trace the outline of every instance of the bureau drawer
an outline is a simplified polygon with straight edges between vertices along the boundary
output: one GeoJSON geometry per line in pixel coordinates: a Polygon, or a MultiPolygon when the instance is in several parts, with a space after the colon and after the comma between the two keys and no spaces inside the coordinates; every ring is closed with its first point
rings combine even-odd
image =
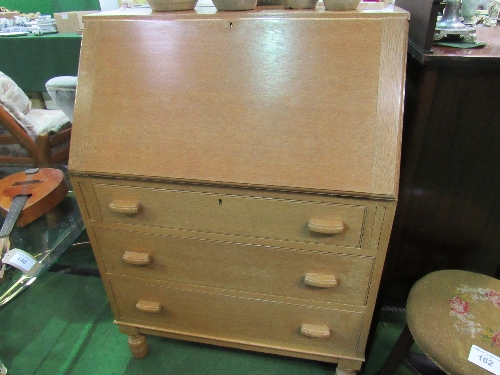
{"type": "Polygon", "coordinates": [[[276,302],[264,299],[252,299],[218,293],[176,288],[150,282],[142,282],[135,279],[113,276],[110,280],[111,289],[117,305],[117,323],[143,324],[149,327],[179,334],[193,335],[232,342],[247,343],[252,345],[297,350],[333,357],[337,354],[354,355],[357,349],[362,321],[362,313],[310,307],[276,302]]]}
{"type": "Polygon", "coordinates": [[[365,305],[374,262],[373,257],[334,254],[300,250],[188,238],[147,234],[118,230],[95,228],[94,232],[108,273],[141,277],[175,282],[289,297],[357,305],[365,305]]]}
{"type": "Polygon", "coordinates": [[[105,221],[139,225],[155,226],[192,231],[206,232],[314,243],[342,245],[352,247],[360,247],[366,206],[340,204],[238,195],[231,195],[151,188],[96,184],[94,187],[100,211],[101,219],[105,221]]]}

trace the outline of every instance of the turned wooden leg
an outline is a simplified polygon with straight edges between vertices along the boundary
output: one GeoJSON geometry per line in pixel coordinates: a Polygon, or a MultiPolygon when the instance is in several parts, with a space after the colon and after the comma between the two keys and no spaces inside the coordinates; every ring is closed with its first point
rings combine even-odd
{"type": "Polygon", "coordinates": [[[399,366],[403,361],[406,357],[410,349],[414,342],[414,340],[409,330],[407,324],[403,330],[393,348],[386,361],[379,372],[377,372],[377,375],[390,375],[394,374],[399,366]]]}
{"type": "Polygon", "coordinates": [[[336,375],[356,375],[356,372],[360,370],[362,365],[362,361],[349,360],[345,359],[339,359],[336,370],[336,375]]]}
{"type": "Polygon", "coordinates": [[[138,335],[130,335],[128,338],[128,342],[132,355],[136,358],[142,358],[146,356],[148,352],[148,348],[147,341],[145,336],[140,334],[136,334],[138,335]]]}
{"type": "Polygon", "coordinates": [[[346,369],[344,369],[339,366],[337,366],[335,375],[356,375],[356,370],[346,369]]]}

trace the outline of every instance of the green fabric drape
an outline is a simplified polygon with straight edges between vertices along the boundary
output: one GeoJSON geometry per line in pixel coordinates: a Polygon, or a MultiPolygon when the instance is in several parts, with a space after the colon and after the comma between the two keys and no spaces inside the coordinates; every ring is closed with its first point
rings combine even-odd
{"type": "Polygon", "coordinates": [[[0,5],[10,10],[17,10],[23,13],[34,13],[39,12],[46,15],[53,15],[53,13],[62,12],[88,10],[100,10],[99,0],[1,0],[0,5]]]}
{"type": "Polygon", "coordinates": [[[41,36],[0,37],[0,51],[3,51],[0,57],[0,71],[6,74],[10,77],[25,91],[36,91],[41,92],[45,91],[45,82],[56,76],[68,75],[73,76],[77,76],[81,41],[81,36],[75,33],[67,33],[63,34],[49,34],[41,36]]]}

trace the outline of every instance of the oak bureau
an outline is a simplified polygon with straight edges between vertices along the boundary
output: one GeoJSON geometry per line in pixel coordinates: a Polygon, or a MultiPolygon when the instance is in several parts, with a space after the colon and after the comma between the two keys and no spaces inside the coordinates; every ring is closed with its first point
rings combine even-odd
{"type": "Polygon", "coordinates": [[[152,13],[150,9],[128,9],[88,16],[85,20],[69,166],[72,180],[117,325],[128,337],[133,356],[140,358],[148,352],[145,335],[157,335],[224,346],[337,363],[337,374],[354,374],[362,364],[394,214],[397,195],[408,20],[409,14],[399,9],[363,4],[356,11],[328,12],[321,6],[309,11],[282,10],[278,7],[257,7],[255,11],[217,12],[210,6],[186,12],[152,13]]]}

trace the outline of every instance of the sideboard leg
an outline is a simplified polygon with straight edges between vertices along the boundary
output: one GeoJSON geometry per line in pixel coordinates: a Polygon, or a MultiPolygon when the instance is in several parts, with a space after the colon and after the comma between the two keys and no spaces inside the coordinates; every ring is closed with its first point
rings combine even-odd
{"type": "Polygon", "coordinates": [[[130,335],[128,338],[128,344],[130,348],[130,350],[132,354],[135,358],[142,358],[146,356],[148,352],[148,348],[147,341],[145,336],[140,334],[136,334],[138,335],[130,335]]]}

